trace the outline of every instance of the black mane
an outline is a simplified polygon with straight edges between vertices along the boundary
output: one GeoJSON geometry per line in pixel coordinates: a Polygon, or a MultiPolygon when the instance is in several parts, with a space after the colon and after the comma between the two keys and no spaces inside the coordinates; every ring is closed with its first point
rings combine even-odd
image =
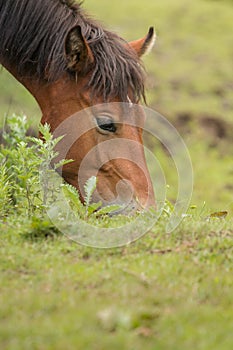
{"type": "Polygon", "coordinates": [[[106,101],[110,97],[118,97],[124,101],[127,99],[128,89],[132,89],[134,101],[144,98],[144,73],[140,62],[135,53],[127,47],[126,42],[115,34],[104,29],[98,24],[85,15],[80,5],[71,0],[0,0],[0,62],[5,62],[17,69],[18,73],[23,76],[35,77],[41,80],[54,81],[61,77],[67,69],[67,63],[64,50],[66,35],[71,28],[76,25],[80,25],[84,36],[91,47],[95,60],[95,66],[88,85],[94,95],[103,96],[106,101]]]}

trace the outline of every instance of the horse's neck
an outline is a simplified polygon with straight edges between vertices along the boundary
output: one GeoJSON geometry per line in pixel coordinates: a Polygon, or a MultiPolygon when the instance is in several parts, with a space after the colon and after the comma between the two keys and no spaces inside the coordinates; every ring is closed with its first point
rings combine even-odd
{"type": "Polygon", "coordinates": [[[14,76],[17,81],[19,82],[31,93],[38,103],[43,113],[42,107],[40,103],[40,98],[37,97],[39,97],[42,86],[43,85],[34,79],[25,77],[19,75],[17,71],[17,67],[13,67],[8,64],[9,63],[4,62],[0,62],[5,69],[8,70],[9,73],[14,76]]]}

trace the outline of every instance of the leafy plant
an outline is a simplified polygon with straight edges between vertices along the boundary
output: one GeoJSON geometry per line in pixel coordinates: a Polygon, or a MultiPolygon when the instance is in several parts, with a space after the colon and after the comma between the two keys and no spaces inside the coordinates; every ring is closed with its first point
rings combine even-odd
{"type": "Polygon", "coordinates": [[[3,218],[7,213],[9,209],[9,205],[11,204],[11,182],[10,175],[8,175],[6,166],[5,164],[1,164],[0,167],[0,217],[3,218]],[[8,205],[5,204],[9,203],[8,204],[8,205]]]}
{"type": "Polygon", "coordinates": [[[84,217],[85,215],[85,208],[82,203],[80,199],[79,195],[76,189],[72,185],[68,184],[62,184],[63,193],[68,201],[70,206],[80,217],[84,217]]]}
{"type": "MultiPolygon", "coordinates": [[[[30,216],[36,214],[43,215],[46,207],[48,205],[46,196],[47,192],[47,183],[51,168],[51,161],[59,154],[55,151],[55,147],[62,137],[54,139],[47,124],[38,128],[44,140],[34,137],[30,137],[26,135],[29,126],[25,116],[22,117],[14,115],[7,119],[3,135],[4,145],[1,145],[0,160],[1,164],[0,168],[1,172],[0,178],[1,182],[0,189],[0,209],[2,218],[11,212],[17,213],[21,215],[30,216]],[[43,188],[41,192],[41,181],[43,188]]],[[[55,169],[63,165],[68,163],[73,160],[62,160],[54,165],[55,169]]]]}
{"type": "Polygon", "coordinates": [[[80,199],[78,191],[72,186],[68,184],[63,184],[63,191],[66,197],[69,201],[69,203],[73,210],[75,210],[80,217],[85,220],[92,215],[97,216],[109,215],[123,208],[123,206],[114,204],[107,206],[101,208],[102,202],[100,201],[96,203],[91,202],[93,194],[96,189],[97,185],[97,177],[93,176],[88,179],[84,186],[84,194],[85,192],[84,200],[84,206],[80,199]]]}

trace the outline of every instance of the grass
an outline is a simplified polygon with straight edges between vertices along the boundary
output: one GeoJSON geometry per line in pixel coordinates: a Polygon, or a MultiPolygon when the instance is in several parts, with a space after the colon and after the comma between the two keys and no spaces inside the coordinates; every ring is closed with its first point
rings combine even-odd
{"type": "Polygon", "coordinates": [[[162,222],[146,236],[134,244],[120,249],[108,250],[98,250],[79,246],[62,236],[29,239],[17,233],[14,226],[2,231],[0,253],[1,279],[0,336],[2,349],[106,349],[110,347],[114,349],[204,349],[231,349],[233,344],[232,328],[233,324],[232,301],[232,256],[232,222],[207,221],[193,218],[185,221],[178,230],[170,235],[165,234],[162,222]]]}
{"type": "MultiPolygon", "coordinates": [[[[177,229],[170,234],[166,233],[166,214],[144,237],[132,244],[116,249],[100,250],[78,245],[59,233],[43,212],[43,206],[39,198],[35,198],[39,162],[33,150],[26,150],[21,138],[14,144],[11,136],[11,150],[7,153],[1,148],[0,201],[0,348],[9,350],[112,349],[187,350],[229,350],[233,348],[233,278],[233,228],[232,113],[232,15],[233,9],[231,1],[183,0],[146,1],[142,3],[136,0],[112,2],[88,0],[84,4],[85,8],[127,39],[132,40],[144,35],[149,25],[154,25],[158,33],[157,44],[151,55],[145,58],[148,75],[148,104],[163,114],[175,125],[188,145],[194,168],[194,192],[188,214],[177,229]],[[209,217],[215,211],[228,211],[227,217],[209,217]],[[30,172],[20,171],[23,160],[27,162],[30,172]],[[34,204],[29,211],[27,206],[34,204]]],[[[0,75],[0,116],[24,113],[31,117],[33,128],[38,124],[40,112],[32,98],[5,70],[0,75]]],[[[171,159],[157,142],[152,147],[166,175],[168,199],[173,203],[177,194],[177,174],[171,159]]],[[[126,220],[120,217],[115,222],[123,224],[126,220]]],[[[104,225],[111,225],[111,219],[105,219],[104,225]]],[[[152,165],[153,178],[156,182],[156,172],[152,165]]]]}
{"type": "MultiPolygon", "coordinates": [[[[233,181],[232,160],[232,155],[229,148],[225,151],[221,147],[217,148],[212,148],[205,144],[202,140],[193,139],[189,141],[189,147],[188,147],[192,161],[194,177],[194,185],[191,203],[198,206],[202,206],[204,202],[209,210],[227,210],[231,216],[233,214],[233,190],[232,185],[233,181]]],[[[178,181],[176,168],[171,158],[167,156],[163,149],[158,146],[154,148],[154,152],[161,165],[163,170],[166,175],[166,181],[168,185],[167,194],[168,199],[174,204],[177,194],[177,181],[178,181]]],[[[156,169],[152,169],[153,179],[156,179],[156,169]]],[[[231,144],[227,144],[223,147],[231,147],[231,144]]]]}
{"type": "MultiPolygon", "coordinates": [[[[232,299],[233,234],[232,215],[223,215],[211,213],[208,208],[192,206],[177,229],[170,234],[166,233],[166,226],[173,209],[172,205],[168,203],[159,221],[144,237],[132,244],[113,249],[96,249],[79,245],[60,233],[46,215],[46,207],[38,190],[40,166],[54,158],[53,148],[56,143],[51,137],[46,126],[40,129],[45,139],[44,143],[25,136],[27,123],[25,118],[13,117],[9,119],[9,133],[4,136],[6,144],[1,150],[1,166],[4,170],[1,180],[0,197],[1,212],[0,227],[0,272],[1,280],[0,297],[1,301],[0,314],[0,349],[109,349],[142,349],[231,349],[233,343],[232,328],[233,324],[232,299]],[[29,170],[25,173],[23,164],[27,164],[29,170]],[[30,140],[33,145],[25,147],[30,140]]],[[[126,224],[127,218],[118,215],[113,219],[106,217],[96,219],[95,213],[86,218],[84,208],[80,208],[84,215],[82,219],[90,223],[109,227],[126,224]]],[[[94,184],[92,178],[86,187],[87,199],[92,194],[94,184]]],[[[72,191],[72,205],[80,206],[72,191]]],[[[83,228],[82,236],[90,233],[83,228]]]]}

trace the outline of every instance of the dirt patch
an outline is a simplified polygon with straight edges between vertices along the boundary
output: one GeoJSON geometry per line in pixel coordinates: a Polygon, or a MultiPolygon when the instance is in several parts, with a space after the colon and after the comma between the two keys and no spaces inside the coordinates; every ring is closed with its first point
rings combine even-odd
{"type": "Polygon", "coordinates": [[[199,117],[200,123],[200,125],[208,135],[209,136],[212,138],[217,138],[221,139],[223,138],[227,138],[228,130],[229,127],[225,121],[215,118],[208,116],[204,116],[200,118],[199,117]]]}
{"type": "Polygon", "coordinates": [[[197,115],[187,112],[179,112],[174,118],[172,122],[177,129],[182,135],[193,134],[197,134],[197,136],[205,139],[207,143],[213,146],[217,146],[219,142],[225,141],[231,143],[233,142],[233,123],[228,122],[224,120],[219,116],[214,116],[205,114],[201,115],[197,115]]]}

